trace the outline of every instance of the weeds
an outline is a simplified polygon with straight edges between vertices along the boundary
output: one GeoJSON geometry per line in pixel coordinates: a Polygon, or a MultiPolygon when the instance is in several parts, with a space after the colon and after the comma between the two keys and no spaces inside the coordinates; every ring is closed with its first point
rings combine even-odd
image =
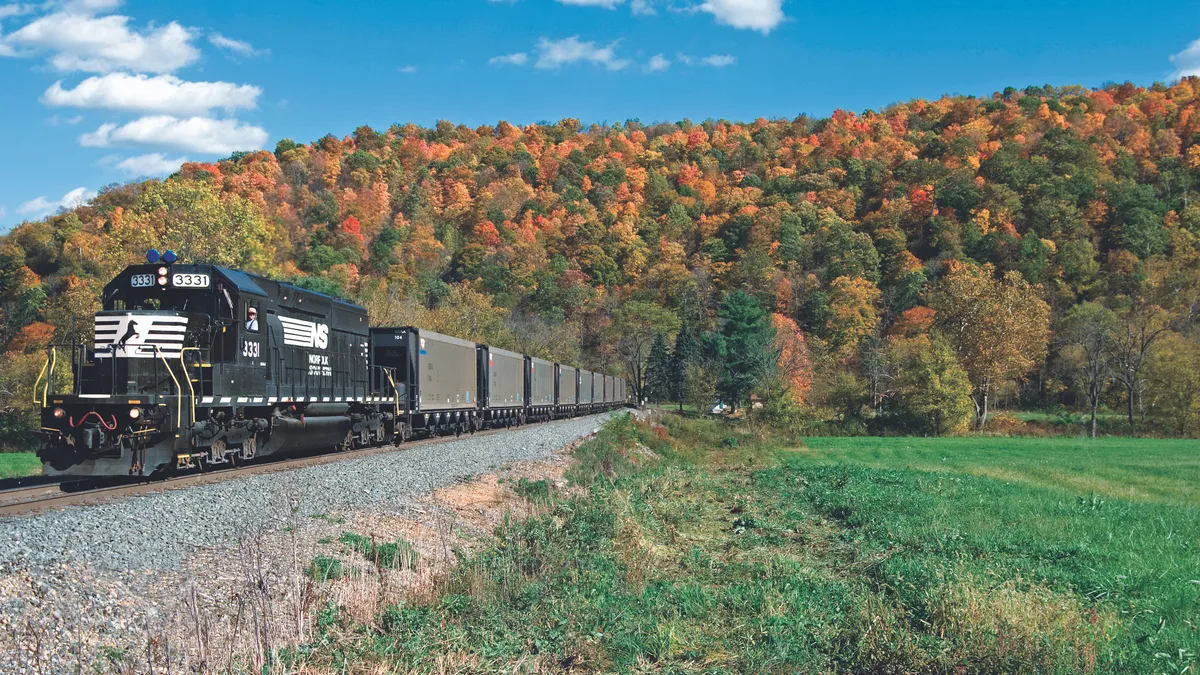
{"type": "Polygon", "coordinates": [[[306,571],[307,576],[314,581],[321,582],[345,578],[348,574],[339,559],[327,556],[318,556],[311,561],[306,571]]]}
{"type": "Polygon", "coordinates": [[[340,538],[340,542],[359,554],[378,568],[407,570],[415,567],[418,560],[418,555],[414,547],[409,542],[402,540],[377,544],[373,539],[345,531],[340,538]]]}
{"type": "MultiPolygon", "coordinates": [[[[555,491],[544,481],[517,481],[513,490],[541,507],[523,520],[504,520],[491,546],[460,561],[432,595],[383,609],[368,640],[353,626],[341,631],[335,646],[312,645],[298,663],[315,670],[482,671],[507,670],[785,672],[965,672],[1054,673],[1180,672],[1195,667],[1196,628],[1193,611],[1200,585],[1185,583],[1197,567],[1195,507],[1187,501],[1133,503],[1106,489],[1079,491],[1072,486],[1106,469],[1077,470],[1057,489],[956,470],[948,452],[922,470],[877,457],[828,459],[829,451],[787,452],[799,442],[766,428],[750,429],[667,416],[659,426],[618,419],[577,450],[568,477],[584,490],[555,491]]],[[[1001,474],[1007,465],[968,464],[979,473],[1001,474]]],[[[343,543],[360,553],[373,543],[343,536],[343,543]]],[[[1060,458],[1042,467],[1043,475],[1074,460],[1060,458]]],[[[971,439],[976,446],[1009,439],[971,439]]]]}

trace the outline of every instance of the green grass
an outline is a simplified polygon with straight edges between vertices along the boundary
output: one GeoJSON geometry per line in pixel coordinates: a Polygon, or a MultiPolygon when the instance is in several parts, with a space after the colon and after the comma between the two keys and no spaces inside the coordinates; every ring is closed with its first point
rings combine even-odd
{"type": "Polygon", "coordinates": [[[1017,483],[1072,495],[1095,493],[1107,499],[1200,506],[1200,442],[1193,440],[1128,438],[1051,438],[955,437],[948,438],[810,437],[803,440],[807,447],[796,460],[835,462],[879,468],[906,469],[943,474],[989,477],[1004,483],[1017,483]]]}
{"type": "Polygon", "coordinates": [[[418,554],[414,548],[409,542],[402,540],[394,542],[376,543],[373,539],[350,532],[344,532],[340,538],[341,543],[373,564],[386,569],[412,569],[418,561],[418,554]]]}
{"type": "MultiPolygon", "coordinates": [[[[1200,507],[1197,503],[1197,445],[1183,442],[1004,438],[922,439],[821,438],[796,451],[799,441],[714,421],[665,418],[666,430],[617,420],[580,448],[568,477],[587,491],[569,496],[550,490],[545,514],[503,524],[492,547],[456,566],[434,600],[410,602],[384,611],[375,630],[333,620],[313,642],[289,656],[293,664],[338,671],[392,670],[489,672],[519,670],[892,673],[923,672],[1068,673],[1195,672],[1200,612],[1200,507]]],[[[529,495],[547,499],[540,485],[529,495]]]]}
{"type": "Polygon", "coordinates": [[[306,571],[307,576],[312,580],[320,582],[345,578],[348,574],[339,559],[326,556],[318,556],[312,560],[306,571]]]}
{"type": "Polygon", "coordinates": [[[15,452],[11,453],[0,453],[0,479],[21,477],[41,474],[42,466],[35,453],[27,452],[15,452]]]}

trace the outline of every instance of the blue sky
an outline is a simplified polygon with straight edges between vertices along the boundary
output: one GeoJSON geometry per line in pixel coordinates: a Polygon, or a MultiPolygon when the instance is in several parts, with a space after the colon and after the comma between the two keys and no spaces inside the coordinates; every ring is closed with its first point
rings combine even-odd
{"type": "Polygon", "coordinates": [[[727,119],[828,114],[837,109],[879,108],[895,101],[953,93],[985,95],[1012,84],[1095,85],[1128,80],[1145,85],[1200,71],[1200,3],[1148,1],[1134,5],[1110,0],[1061,4],[1020,0],[997,4],[819,3],[790,0],[448,0],[417,2],[317,2],[310,0],[198,3],[139,0],[68,0],[7,4],[0,0],[0,114],[7,157],[0,171],[0,230],[86,199],[102,185],[172,172],[181,161],[218,159],[236,149],[272,148],[284,136],[305,143],[331,132],[341,137],[363,123],[382,129],[395,122],[524,123],[573,117],[592,122],[727,119]]]}

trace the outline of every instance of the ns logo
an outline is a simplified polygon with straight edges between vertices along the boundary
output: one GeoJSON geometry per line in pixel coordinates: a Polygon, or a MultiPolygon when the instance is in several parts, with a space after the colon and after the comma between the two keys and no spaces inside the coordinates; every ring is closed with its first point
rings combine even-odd
{"type": "Polygon", "coordinates": [[[313,322],[280,316],[279,318],[284,330],[284,343],[291,346],[307,348],[327,349],[329,340],[329,328],[327,324],[313,322]]]}

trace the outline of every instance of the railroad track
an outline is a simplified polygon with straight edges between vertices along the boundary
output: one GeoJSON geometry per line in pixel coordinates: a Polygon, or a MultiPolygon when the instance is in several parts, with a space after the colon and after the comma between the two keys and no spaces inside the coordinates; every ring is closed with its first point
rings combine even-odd
{"type": "MultiPolygon", "coordinates": [[[[435,444],[444,443],[471,437],[444,436],[413,441],[400,445],[377,446],[332,454],[292,457],[199,473],[188,474],[152,481],[141,479],[109,479],[106,484],[96,484],[97,479],[62,477],[29,477],[43,480],[34,481],[34,485],[17,485],[6,489],[0,483],[0,517],[20,516],[63,507],[89,504],[114,499],[198,485],[212,484],[242,476],[262,474],[333,463],[347,459],[400,451],[435,444]]],[[[476,432],[473,436],[485,436],[505,432],[506,427],[476,432]]]]}

